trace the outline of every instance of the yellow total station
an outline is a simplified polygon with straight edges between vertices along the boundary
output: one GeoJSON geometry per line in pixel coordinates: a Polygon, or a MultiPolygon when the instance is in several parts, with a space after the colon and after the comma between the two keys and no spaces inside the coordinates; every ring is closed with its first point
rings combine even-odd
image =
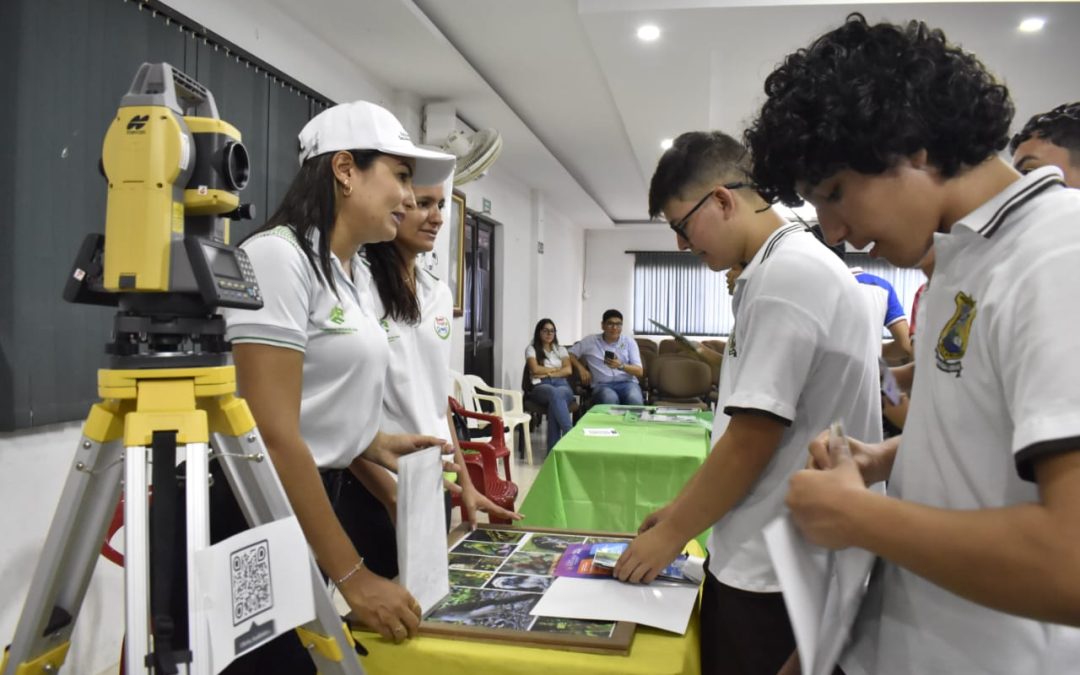
{"type": "Polygon", "coordinates": [[[165,64],[143,64],[130,91],[124,98],[105,136],[102,158],[108,185],[103,285],[107,292],[185,292],[194,290],[184,251],[185,229],[195,217],[203,216],[204,231],[195,234],[228,244],[228,217],[241,214],[238,192],[248,183],[249,159],[238,129],[218,117],[213,99],[202,85],[165,64]],[[182,115],[193,103],[196,114],[182,115]]]}

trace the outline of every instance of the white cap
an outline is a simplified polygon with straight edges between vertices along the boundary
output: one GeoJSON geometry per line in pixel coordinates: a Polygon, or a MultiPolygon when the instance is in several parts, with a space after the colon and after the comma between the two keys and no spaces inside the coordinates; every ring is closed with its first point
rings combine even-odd
{"type": "Polygon", "coordinates": [[[417,185],[432,185],[442,183],[452,172],[456,161],[454,156],[417,147],[412,142],[409,135],[395,116],[383,107],[363,100],[334,106],[318,114],[307,123],[299,133],[300,149],[299,160],[302,165],[307,159],[326,153],[351,150],[375,150],[391,155],[415,158],[413,183],[417,185]]]}

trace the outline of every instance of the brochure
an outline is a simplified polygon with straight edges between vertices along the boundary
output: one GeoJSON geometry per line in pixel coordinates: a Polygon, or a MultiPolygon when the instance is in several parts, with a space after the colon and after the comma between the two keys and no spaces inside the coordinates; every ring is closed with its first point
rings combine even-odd
{"type": "Polygon", "coordinates": [[[619,435],[617,430],[613,428],[606,428],[586,427],[582,430],[585,437],[616,437],[619,435]]]}
{"type": "Polygon", "coordinates": [[[606,410],[607,414],[616,415],[623,415],[629,412],[634,413],[643,411],[653,409],[653,406],[641,405],[610,405],[606,410]]]}
{"type": "MultiPolygon", "coordinates": [[[[574,544],[567,547],[556,566],[555,573],[556,578],[562,576],[580,578],[612,578],[614,565],[631,542],[609,542],[589,544],[574,544]]],[[[696,585],[702,583],[704,576],[704,559],[684,553],[678,557],[657,576],[659,580],[696,585]]]]}
{"type": "Polygon", "coordinates": [[[691,406],[667,405],[665,406],[657,406],[654,411],[654,413],[659,415],[670,414],[680,414],[693,413],[698,411],[698,408],[691,406]]]}
{"type": "Polygon", "coordinates": [[[623,419],[627,422],[641,422],[651,424],[662,424],[698,427],[711,430],[712,426],[711,420],[703,419],[694,412],[683,409],[671,412],[661,412],[657,410],[652,411],[648,410],[626,412],[623,419]]]}
{"type": "Polygon", "coordinates": [[[696,351],[696,344],[684,335],[655,320],[650,319],[650,323],[663,332],[669,335],[692,350],[692,351],[696,351]]]}

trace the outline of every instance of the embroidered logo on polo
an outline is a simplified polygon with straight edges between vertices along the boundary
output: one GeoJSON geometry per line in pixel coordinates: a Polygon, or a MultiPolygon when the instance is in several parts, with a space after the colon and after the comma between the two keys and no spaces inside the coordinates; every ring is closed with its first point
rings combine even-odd
{"type": "Polygon", "coordinates": [[[728,340],[727,347],[727,352],[728,356],[733,357],[737,357],[736,334],[736,328],[733,324],[728,340]]]}
{"type": "Polygon", "coordinates": [[[960,291],[955,297],[956,308],[953,315],[941,331],[935,352],[936,356],[936,364],[939,370],[960,377],[962,370],[962,360],[966,352],[972,325],[976,315],[976,299],[960,291]]]}
{"type": "Polygon", "coordinates": [[[388,320],[384,318],[379,320],[380,325],[386,333],[387,337],[388,343],[394,342],[400,339],[400,335],[391,334],[391,325],[388,320]]]}
{"type": "Polygon", "coordinates": [[[356,326],[346,326],[346,310],[339,304],[333,307],[330,312],[328,318],[328,322],[335,325],[322,326],[320,330],[324,333],[339,334],[352,334],[357,332],[356,326]]]}
{"type": "Polygon", "coordinates": [[[445,340],[449,338],[451,333],[451,323],[447,317],[443,316],[437,316],[434,320],[434,329],[437,336],[442,339],[445,340]]]}
{"type": "Polygon", "coordinates": [[[329,320],[334,323],[340,325],[345,322],[345,311],[341,305],[335,305],[330,313],[329,320]]]}

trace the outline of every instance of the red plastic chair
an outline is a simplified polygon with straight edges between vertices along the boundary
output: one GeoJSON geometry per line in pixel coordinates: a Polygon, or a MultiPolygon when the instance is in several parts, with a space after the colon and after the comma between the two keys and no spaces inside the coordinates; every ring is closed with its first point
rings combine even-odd
{"type": "MultiPolygon", "coordinates": [[[[502,420],[495,416],[465,410],[456,400],[450,397],[450,405],[452,412],[466,418],[472,417],[490,422],[491,440],[487,442],[470,441],[459,439],[459,444],[463,451],[467,471],[474,486],[478,491],[500,507],[513,511],[516,498],[519,490],[517,485],[511,481],[498,477],[498,454],[493,441],[503,439],[503,427],[502,420]]],[[[463,504],[459,496],[455,494],[452,498],[452,506],[460,507],[462,520],[466,518],[463,504]]],[[[489,522],[496,524],[511,524],[511,520],[497,518],[489,515],[489,522]]]]}
{"type": "MultiPolygon", "coordinates": [[[[510,466],[511,454],[505,442],[504,424],[502,418],[497,416],[468,410],[462,404],[452,397],[448,397],[452,412],[465,418],[486,422],[490,425],[484,429],[484,433],[490,435],[481,441],[491,446],[495,454],[495,460],[502,459],[504,468],[506,481],[512,481],[510,466]]],[[[458,439],[463,441],[478,442],[471,439],[458,439]]],[[[462,445],[463,450],[466,445],[462,445]]]]}

